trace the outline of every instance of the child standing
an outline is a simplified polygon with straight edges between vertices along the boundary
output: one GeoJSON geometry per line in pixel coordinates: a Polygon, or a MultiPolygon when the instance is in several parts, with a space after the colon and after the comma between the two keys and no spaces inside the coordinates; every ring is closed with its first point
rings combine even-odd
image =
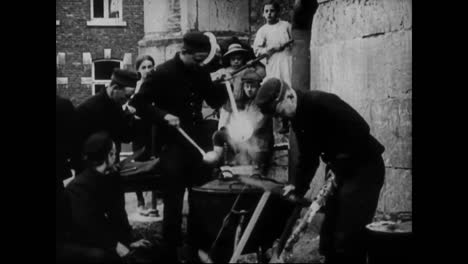
{"type": "Polygon", "coordinates": [[[268,1],[263,8],[263,16],[266,20],[266,24],[261,27],[257,32],[253,45],[255,53],[258,56],[265,54],[269,55],[266,61],[266,75],[265,80],[272,77],[279,78],[291,86],[292,54],[290,46],[285,46],[288,42],[292,40],[291,25],[290,23],[279,19],[280,7],[278,3],[273,1],[268,1]]]}
{"type": "MultiPolygon", "coordinates": [[[[264,4],[263,11],[263,16],[267,22],[257,32],[253,45],[254,51],[257,56],[260,56],[264,54],[268,55],[265,65],[266,67],[266,76],[264,80],[274,77],[282,80],[291,87],[292,65],[292,53],[290,45],[286,44],[292,40],[292,27],[290,23],[279,19],[280,9],[280,5],[274,1],[269,1],[264,4]]],[[[281,134],[286,134],[289,130],[289,124],[287,119],[276,119],[275,122],[281,122],[281,128],[278,132],[281,134]]]]}

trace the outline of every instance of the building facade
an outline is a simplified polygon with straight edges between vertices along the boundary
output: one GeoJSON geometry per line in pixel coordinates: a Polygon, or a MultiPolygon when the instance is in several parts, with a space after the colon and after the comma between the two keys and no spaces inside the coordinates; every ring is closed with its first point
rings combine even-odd
{"type": "Polygon", "coordinates": [[[109,81],[112,70],[116,67],[123,68],[132,68],[135,60],[138,55],[138,41],[144,37],[143,0],[56,0],[56,26],[57,94],[70,99],[76,106],[103,88],[109,81]]]}

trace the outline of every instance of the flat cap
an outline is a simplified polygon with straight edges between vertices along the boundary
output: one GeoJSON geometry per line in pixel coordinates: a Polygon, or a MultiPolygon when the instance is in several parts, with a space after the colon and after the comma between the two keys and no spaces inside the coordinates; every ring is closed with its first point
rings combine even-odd
{"type": "Polygon", "coordinates": [[[252,69],[249,69],[245,71],[245,72],[242,76],[242,78],[241,78],[243,82],[261,82],[263,79],[256,71],[252,69]]]}
{"type": "Polygon", "coordinates": [[[258,107],[263,114],[271,115],[275,113],[277,104],[283,99],[285,92],[288,87],[288,85],[279,79],[275,78],[269,78],[261,86],[258,91],[254,102],[258,107]]]}
{"type": "Polygon", "coordinates": [[[195,32],[190,32],[186,33],[183,37],[183,46],[184,48],[193,52],[209,52],[211,49],[210,40],[209,42],[209,37],[202,33],[203,32],[193,31],[195,32]]]}
{"type": "Polygon", "coordinates": [[[113,81],[121,86],[127,87],[131,87],[135,88],[138,80],[138,73],[134,71],[116,68],[115,68],[112,75],[111,79],[113,81]]]}

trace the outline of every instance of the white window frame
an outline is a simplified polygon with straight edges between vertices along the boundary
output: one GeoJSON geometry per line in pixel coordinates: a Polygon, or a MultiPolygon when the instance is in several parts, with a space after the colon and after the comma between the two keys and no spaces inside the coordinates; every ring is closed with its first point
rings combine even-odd
{"type": "Polygon", "coordinates": [[[96,80],[95,77],[95,64],[96,62],[109,61],[118,62],[120,63],[119,66],[120,69],[123,69],[123,61],[115,59],[99,59],[92,62],[92,95],[95,95],[95,85],[100,85],[104,84],[106,87],[110,84],[111,80],[96,80]]]}
{"type": "Polygon", "coordinates": [[[94,1],[96,0],[90,0],[90,16],[91,20],[87,21],[87,26],[127,26],[127,24],[123,19],[123,1],[125,0],[120,0],[119,12],[120,16],[119,18],[109,18],[109,1],[107,0],[103,0],[104,6],[104,18],[94,18],[94,1]]]}

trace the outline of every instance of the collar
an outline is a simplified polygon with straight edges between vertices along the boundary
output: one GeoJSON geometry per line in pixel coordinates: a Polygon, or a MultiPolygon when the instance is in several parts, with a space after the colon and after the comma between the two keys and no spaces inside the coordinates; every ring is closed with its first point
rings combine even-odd
{"type": "Polygon", "coordinates": [[[298,89],[294,89],[294,90],[296,93],[296,100],[297,104],[296,109],[296,113],[293,119],[294,121],[302,119],[301,118],[301,116],[304,112],[303,107],[304,109],[304,91],[298,89]]]}
{"type": "Polygon", "coordinates": [[[183,62],[180,57],[180,52],[176,52],[176,53],[173,59],[174,59],[176,66],[176,67],[184,70],[188,70],[188,68],[183,62]]]}

